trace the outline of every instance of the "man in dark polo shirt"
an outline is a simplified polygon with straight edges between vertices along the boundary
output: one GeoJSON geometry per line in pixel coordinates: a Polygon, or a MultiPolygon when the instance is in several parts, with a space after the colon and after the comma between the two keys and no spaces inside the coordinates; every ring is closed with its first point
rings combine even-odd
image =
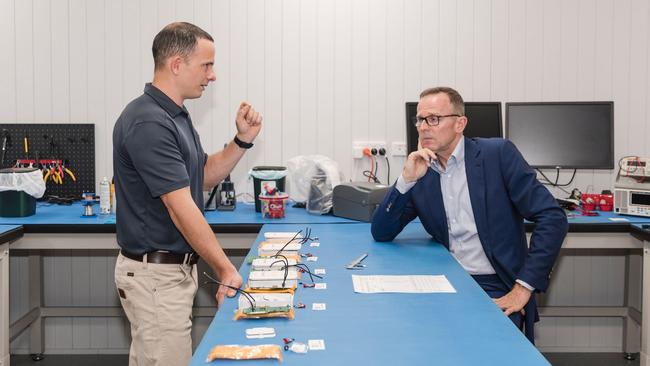
{"type": "MultiPolygon", "coordinates": [[[[113,155],[117,205],[117,241],[121,248],[115,267],[115,280],[122,305],[131,324],[130,365],[187,365],[191,357],[191,315],[193,302],[198,286],[196,263],[200,255],[216,273],[222,283],[239,289],[243,279],[224,253],[203,215],[202,189],[214,186],[229,174],[260,131],[262,116],[244,101],[240,106],[236,118],[237,134],[224,150],[209,156],[204,152],[188,112],[183,103],[187,99],[199,98],[207,85],[216,78],[213,68],[215,51],[212,37],[200,28],[188,23],[173,23],[162,29],[155,37],[152,48],[155,65],[153,82],[146,84],[143,95],[128,104],[116,122],[113,133],[113,155]]],[[[234,296],[236,291],[220,285],[216,295],[218,305],[226,296],[234,296]]]]}

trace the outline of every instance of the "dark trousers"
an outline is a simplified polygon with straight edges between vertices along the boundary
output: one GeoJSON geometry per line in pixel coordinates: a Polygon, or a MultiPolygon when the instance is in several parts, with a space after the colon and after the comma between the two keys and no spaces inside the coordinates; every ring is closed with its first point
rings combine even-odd
{"type": "MultiPolygon", "coordinates": [[[[524,316],[519,312],[514,313],[509,316],[510,320],[521,330],[525,332],[526,337],[534,344],[534,323],[537,319],[537,314],[535,300],[533,295],[528,303],[524,308],[526,315],[524,316]]],[[[473,275],[472,277],[489,296],[494,299],[499,298],[507,294],[511,289],[495,274],[493,275],[473,275]]]]}

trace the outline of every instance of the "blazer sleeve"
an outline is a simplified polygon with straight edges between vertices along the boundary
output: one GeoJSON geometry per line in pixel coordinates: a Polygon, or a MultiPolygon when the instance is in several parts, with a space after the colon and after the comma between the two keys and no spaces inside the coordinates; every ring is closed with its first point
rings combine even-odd
{"type": "Polygon", "coordinates": [[[391,241],[402,231],[405,226],[417,216],[417,213],[413,206],[411,199],[415,186],[403,195],[393,185],[382,202],[375,211],[372,219],[371,230],[373,238],[377,241],[391,241]]]}
{"type": "Polygon", "coordinates": [[[529,249],[523,265],[517,274],[517,278],[529,284],[539,291],[546,291],[549,283],[549,277],[560,250],[568,229],[567,217],[550,192],[538,181],[535,173],[512,142],[506,141],[500,152],[501,168],[503,177],[511,200],[521,216],[536,224],[530,240],[529,249]]]}

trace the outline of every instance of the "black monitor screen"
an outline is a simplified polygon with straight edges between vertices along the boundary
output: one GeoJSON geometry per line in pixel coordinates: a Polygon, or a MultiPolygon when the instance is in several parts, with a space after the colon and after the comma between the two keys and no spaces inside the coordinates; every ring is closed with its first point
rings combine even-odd
{"type": "Polygon", "coordinates": [[[614,169],[613,148],[613,102],[562,102],[540,103],[506,103],[506,135],[517,147],[531,166],[537,168],[603,169],[614,169]]]}
{"type": "MultiPolygon", "coordinates": [[[[501,102],[465,102],[465,114],[468,119],[468,123],[464,131],[464,136],[469,137],[503,137],[501,106],[501,102]]],[[[417,150],[418,138],[417,128],[414,126],[413,121],[417,114],[417,102],[406,102],[407,139],[408,153],[417,150]]]]}

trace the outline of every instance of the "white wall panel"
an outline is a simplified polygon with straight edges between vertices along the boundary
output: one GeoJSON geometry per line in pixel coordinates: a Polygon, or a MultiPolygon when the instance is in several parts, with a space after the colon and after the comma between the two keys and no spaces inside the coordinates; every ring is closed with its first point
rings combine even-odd
{"type": "MultiPolygon", "coordinates": [[[[350,36],[351,38],[351,88],[352,92],[351,97],[351,130],[353,141],[362,139],[358,137],[369,135],[369,78],[370,76],[368,71],[370,58],[369,57],[369,0],[351,1],[352,23],[350,36]]],[[[361,161],[356,161],[351,177],[356,181],[364,179],[360,172],[364,170],[370,170],[370,166],[368,158],[361,161]]]]}
{"type": "Polygon", "coordinates": [[[0,120],[9,122],[17,120],[16,109],[17,102],[16,93],[16,56],[16,10],[14,1],[3,1],[0,5],[0,34],[5,35],[0,38],[0,48],[4,50],[9,50],[9,52],[0,52],[0,68],[9,72],[0,73],[0,83],[3,87],[0,88],[0,100],[2,104],[2,108],[0,108],[0,120]]]}
{"type": "MultiPolygon", "coordinates": [[[[283,134],[282,130],[284,122],[283,107],[283,23],[283,0],[269,0],[264,2],[265,9],[264,26],[264,49],[265,60],[264,67],[264,108],[261,112],[263,113],[263,137],[265,141],[263,148],[259,151],[267,165],[277,164],[282,161],[282,151],[281,147],[283,134]]],[[[332,74],[328,74],[329,79],[332,74]]]]}
{"type": "MultiPolygon", "coordinates": [[[[362,171],[369,168],[369,161],[351,159],[352,141],[405,141],[404,101],[416,101],[421,89],[439,84],[458,87],[467,101],[532,101],[615,100],[615,156],[650,154],[648,119],[650,72],[650,4],[645,0],[526,0],[380,0],[336,1],[316,0],[220,0],[60,1],[8,0],[0,3],[0,48],[10,51],[0,53],[0,118],[0,123],[25,122],[96,123],[96,177],[111,176],[112,127],[126,103],[141,94],[144,83],[152,79],[151,41],[161,27],[173,21],[192,21],[211,33],[215,40],[217,81],[208,88],[202,98],[187,103],[206,152],[214,152],[235,135],[234,117],[240,102],[248,99],[264,116],[263,130],[252,151],[248,152],[232,174],[238,193],[253,191],[246,174],[253,165],[281,165],[295,155],[319,153],[336,159],[346,179],[362,179],[362,171]]],[[[623,257],[604,253],[567,251],[559,261],[550,293],[543,298],[546,303],[560,305],[620,305],[623,257]]],[[[48,284],[44,294],[47,304],[117,304],[112,281],[113,257],[72,251],[44,258],[48,284]]],[[[545,318],[539,327],[539,347],[550,350],[620,350],[621,322],[617,319],[545,318]]],[[[47,350],[119,350],[128,348],[128,327],[122,319],[47,319],[47,350]]],[[[598,191],[611,188],[616,171],[579,171],[573,185],[582,190],[598,191]]],[[[12,318],[17,318],[27,305],[25,286],[12,286],[12,318]]],[[[25,256],[12,259],[12,284],[28,282],[25,256]]],[[[394,181],[403,165],[403,157],[390,157],[394,181]]],[[[14,350],[26,351],[26,336],[11,343],[14,350]]],[[[569,181],[572,172],[562,171],[559,181],[569,181]]],[[[380,158],[379,178],[385,180],[385,168],[380,158]]],[[[211,301],[209,293],[202,293],[201,302],[211,301]]],[[[208,326],[203,319],[195,336],[208,326]]],[[[553,194],[566,196],[560,189],[552,189],[553,194]]]]}
{"type": "Polygon", "coordinates": [[[491,33],[493,20],[491,15],[492,3],[488,1],[474,1],[473,12],[474,19],[473,30],[473,77],[472,92],[474,101],[489,101],[493,99],[490,97],[491,77],[491,67],[492,37],[491,33]]]}
{"type": "MultiPolygon", "coordinates": [[[[399,141],[406,141],[405,124],[405,114],[404,103],[409,100],[405,95],[403,72],[406,59],[404,48],[404,1],[387,1],[386,20],[386,94],[386,137],[392,136],[399,141]]],[[[402,158],[395,158],[389,157],[392,168],[391,183],[397,179],[398,171],[395,167],[402,158]]],[[[435,61],[432,57],[429,62],[424,61],[423,64],[428,65],[428,70],[437,70],[435,61]]]]}
{"type": "Polygon", "coordinates": [[[35,59],[38,58],[34,53],[35,44],[33,35],[34,31],[33,4],[32,0],[15,1],[14,5],[15,17],[15,76],[16,82],[13,90],[16,96],[16,109],[17,113],[16,120],[22,122],[35,121],[36,106],[34,102],[35,97],[34,86],[34,75],[35,59]]]}
{"type": "MultiPolygon", "coordinates": [[[[353,19],[352,14],[352,2],[345,0],[336,0],[334,4],[336,21],[334,25],[334,71],[332,76],[334,81],[334,137],[333,141],[334,149],[333,159],[338,162],[347,180],[351,178],[352,159],[348,159],[351,155],[353,138],[352,131],[352,109],[356,107],[352,102],[353,91],[351,82],[352,74],[352,43],[351,36],[353,19]]],[[[285,113],[283,119],[288,118],[285,113]]]]}
{"type": "MultiPolygon", "coordinates": [[[[52,54],[53,46],[51,22],[52,15],[50,2],[36,1],[33,4],[33,41],[32,45],[33,49],[34,61],[32,73],[34,78],[34,88],[32,96],[34,103],[34,120],[39,121],[48,122],[52,121],[52,77],[53,73],[52,64],[52,54]]],[[[31,136],[32,140],[38,137],[31,136]]]]}
{"type": "Polygon", "coordinates": [[[335,83],[333,75],[334,71],[335,30],[334,26],[335,22],[335,2],[324,0],[318,0],[315,16],[317,23],[316,58],[317,72],[315,104],[316,106],[316,128],[315,135],[308,139],[316,143],[318,153],[330,157],[334,157],[334,144],[330,142],[337,138],[334,133],[335,98],[334,93],[334,87],[335,83]]]}

